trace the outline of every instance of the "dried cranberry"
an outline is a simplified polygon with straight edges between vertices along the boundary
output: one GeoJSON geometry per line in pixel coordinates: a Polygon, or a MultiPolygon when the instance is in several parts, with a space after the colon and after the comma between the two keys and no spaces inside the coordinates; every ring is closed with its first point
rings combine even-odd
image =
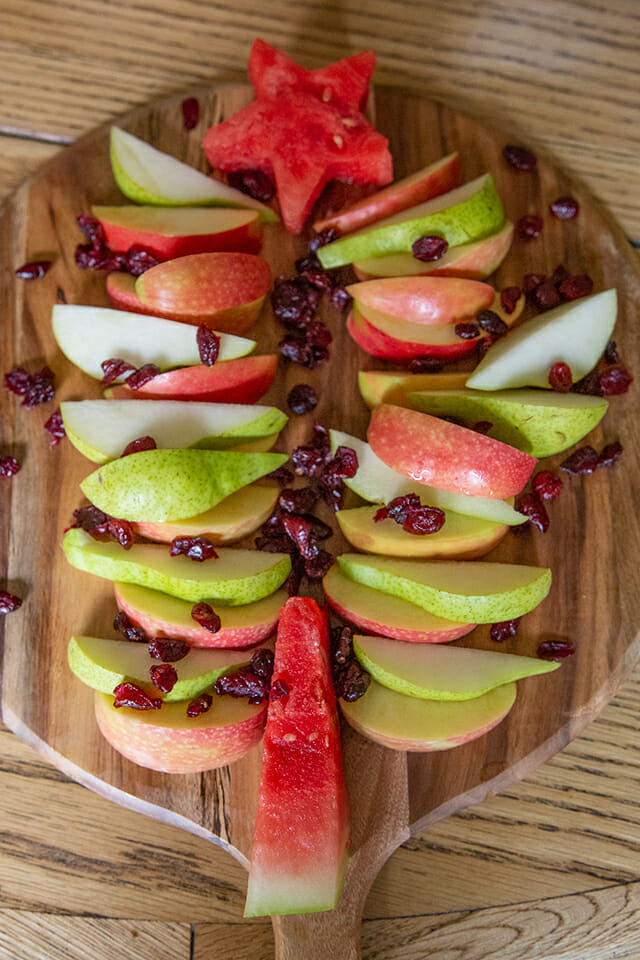
{"type": "Polygon", "coordinates": [[[353,655],[353,629],[347,626],[338,626],[332,630],[330,635],[332,655],[332,660],[335,664],[344,665],[353,655]]]}
{"type": "Polygon", "coordinates": [[[204,601],[200,601],[191,608],[191,616],[193,620],[210,633],[217,633],[221,628],[221,619],[219,616],[208,603],[204,601]]]}
{"type": "Polygon", "coordinates": [[[529,518],[529,522],[533,524],[543,532],[547,532],[549,525],[549,517],[544,504],[536,492],[531,493],[522,493],[516,497],[514,506],[516,510],[529,518]]]}
{"type": "Polygon", "coordinates": [[[598,459],[597,467],[609,467],[616,463],[620,458],[623,452],[623,448],[621,442],[616,441],[605,446],[598,459]]]}
{"type": "Polygon", "coordinates": [[[21,464],[15,457],[6,455],[7,456],[0,456],[0,477],[9,478],[17,474],[21,468],[21,464]]]}
{"type": "Polygon", "coordinates": [[[335,285],[336,281],[335,276],[331,274],[323,268],[318,258],[315,254],[309,254],[308,256],[297,259],[294,265],[297,273],[304,278],[314,286],[320,290],[331,291],[335,285]]]}
{"type": "Polygon", "coordinates": [[[148,638],[143,628],[133,623],[128,615],[123,611],[119,611],[114,618],[113,625],[114,629],[122,635],[127,640],[131,642],[142,643],[148,643],[148,638]]]}
{"type": "Polygon", "coordinates": [[[352,448],[341,444],[337,449],[333,460],[336,471],[340,477],[351,479],[356,475],[358,468],[358,459],[356,451],[352,448]]]}
{"type": "Polygon", "coordinates": [[[188,703],[186,712],[188,717],[194,718],[204,713],[208,712],[211,707],[214,698],[209,693],[203,693],[188,703]]]}
{"type": "Polygon", "coordinates": [[[163,699],[152,697],[136,684],[126,681],[117,685],[114,690],[114,708],[127,707],[138,710],[157,710],[161,708],[163,699]]]}
{"type": "Polygon", "coordinates": [[[244,169],[230,172],[227,177],[229,185],[258,201],[264,203],[272,199],[276,191],[275,184],[265,172],[257,169],[244,169]]]}
{"type": "Polygon", "coordinates": [[[283,528],[286,533],[295,544],[302,557],[306,559],[311,559],[317,555],[319,551],[317,544],[313,542],[310,536],[311,532],[311,523],[303,518],[295,515],[288,514],[281,518],[283,528]]]}
{"type": "Polygon", "coordinates": [[[607,344],[603,356],[604,362],[610,365],[618,364],[620,360],[619,354],[617,348],[616,341],[610,340],[607,344]]]}
{"type": "Polygon", "coordinates": [[[304,570],[307,577],[312,580],[318,580],[324,578],[328,571],[335,561],[334,556],[328,551],[320,549],[315,557],[305,559],[304,564],[304,570]]]}
{"type": "Polygon", "coordinates": [[[51,261],[45,260],[34,261],[23,264],[22,266],[15,270],[15,275],[18,279],[29,280],[37,279],[43,277],[48,271],[52,265],[51,261]]]}
{"type": "Polygon", "coordinates": [[[116,254],[117,257],[121,258],[121,268],[135,277],[141,276],[145,272],[153,267],[157,266],[160,262],[151,251],[139,245],[133,245],[122,255],[116,254]]]}
{"type": "Polygon", "coordinates": [[[353,298],[343,286],[336,286],[331,290],[329,299],[333,308],[343,313],[350,309],[353,302],[353,298]]]}
{"type": "Polygon", "coordinates": [[[304,565],[305,561],[298,557],[292,560],[292,565],[291,570],[282,588],[287,592],[288,596],[292,596],[297,594],[299,590],[301,582],[305,572],[304,565]]]}
{"type": "Polygon", "coordinates": [[[155,637],[150,640],[148,644],[149,655],[154,659],[169,663],[177,662],[185,658],[190,650],[190,646],[184,639],[174,638],[155,637]]]}
{"type": "Polygon", "coordinates": [[[522,288],[525,294],[529,294],[544,282],[547,278],[544,274],[534,273],[524,274],[522,288]]]}
{"type": "Polygon", "coordinates": [[[542,217],[534,214],[529,214],[520,218],[516,224],[516,234],[521,239],[530,240],[538,237],[542,233],[544,224],[542,217]]]}
{"type": "Polygon", "coordinates": [[[501,643],[510,638],[516,635],[521,618],[519,617],[506,621],[492,624],[490,631],[490,636],[493,641],[501,643]]]}
{"type": "Polygon", "coordinates": [[[593,473],[597,468],[599,464],[599,456],[593,447],[587,445],[578,449],[560,464],[561,469],[573,475],[587,475],[593,473]]]}
{"type": "Polygon", "coordinates": [[[633,377],[627,369],[623,366],[612,366],[599,374],[599,384],[601,395],[605,396],[620,395],[626,393],[633,381],[633,377]]]}
{"type": "Polygon", "coordinates": [[[423,535],[436,533],[441,529],[445,522],[445,515],[444,511],[436,507],[426,506],[422,506],[418,508],[410,511],[402,526],[405,531],[411,534],[418,535],[423,535]]]}
{"type": "Polygon", "coordinates": [[[278,500],[278,507],[285,512],[294,514],[309,513],[313,510],[320,496],[319,491],[314,487],[309,486],[295,490],[290,488],[286,488],[281,491],[278,500]]]}
{"type": "Polygon", "coordinates": [[[325,347],[330,345],[332,341],[332,335],[327,325],[323,322],[315,320],[308,323],[304,329],[304,339],[306,343],[312,346],[316,346],[325,347]]]}
{"type": "Polygon", "coordinates": [[[102,511],[90,503],[89,505],[74,510],[73,515],[74,521],[73,526],[78,527],[90,533],[97,528],[102,528],[105,533],[108,516],[102,511]]]}
{"type": "Polygon", "coordinates": [[[233,673],[221,676],[216,679],[214,686],[216,694],[220,696],[229,695],[235,698],[247,697],[250,704],[261,704],[268,696],[269,684],[267,680],[252,671],[250,667],[242,667],[233,673]]]}
{"type": "Polygon", "coordinates": [[[303,476],[312,477],[316,476],[330,457],[330,450],[328,457],[324,450],[312,445],[302,445],[295,449],[292,454],[292,459],[296,474],[303,476]]]}
{"type": "Polygon", "coordinates": [[[283,465],[265,476],[270,479],[284,487],[288,486],[294,481],[294,474],[289,468],[283,465]]]}
{"type": "Polygon", "coordinates": [[[392,499],[388,504],[377,511],[374,517],[374,522],[380,522],[388,518],[392,519],[399,524],[403,524],[407,518],[411,510],[415,510],[421,506],[420,497],[416,494],[408,494],[392,499]]]}
{"type": "Polygon", "coordinates": [[[477,323],[469,322],[460,322],[455,325],[454,329],[456,336],[462,339],[474,339],[480,335],[480,328],[477,323]]]}
{"type": "Polygon", "coordinates": [[[563,486],[561,478],[550,471],[541,471],[534,476],[532,483],[534,491],[541,500],[551,500],[555,499],[560,495],[563,486]]]}
{"type": "Polygon", "coordinates": [[[274,313],[277,319],[287,326],[304,327],[315,315],[319,303],[320,291],[310,283],[302,277],[293,277],[276,283],[271,295],[271,301],[274,313]]]}
{"type": "Polygon", "coordinates": [[[306,367],[311,368],[312,360],[312,348],[307,342],[303,335],[296,334],[288,334],[279,343],[279,350],[283,357],[288,360],[306,367]]]}
{"type": "Polygon", "coordinates": [[[281,699],[289,694],[291,690],[290,685],[285,681],[281,679],[278,679],[271,685],[269,693],[269,701],[275,701],[281,699]]]}
{"type": "Polygon", "coordinates": [[[339,671],[335,681],[336,696],[348,702],[354,702],[364,696],[369,686],[371,678],[369,674],[361,665],[358,660],[354,657],[345,664],[339,671]]]}
{"type": "Polygon", "coordinates": [[[135,366],[120,358],[110,358],[101,362],[101,368],[104,374],[101,383],[101,387],[106,387],[116,380],[124,379],[126,374],[132,373],[136,370],[135,366]]]}
{"type": "Polygon", "coordinates": [[[126,385],[132,390],[138,390],[161,372],[158,366],[151,363],[147,363],[137,369],[127,378],[126,385]]]}
{"type": "Polygon", "coordinates": [[[157,449],[157,444],[153,437],[149,436],[144,436],[131,441],[125,448],[120,457],[121,458],[137,453],[150,450],[157,449]]]}
{"type": "Polygon", "coordinates": [[[557,286],[558,286],[570,277],[571,275],[567,268],[563,264],[559,264],[555,269],[551,277],[552,282],[557,286]]]}
{"type": "Polygon", "coordinates": [[[538,647],[537,654],[539,658],[546,660],[559,661],[575,654],[576,650],[574,644],[568,641],[548,640],[541,643],[538,647]]]}
{"type": "Polygon", "coordinates": [[[579,203],[573,198],[569,196],[563,196],[555,200],[549,205],[549,209],[552,215],[557,218],[563,220],[573,219],[578,216],[579,210],[579,203]]]}
{"type": "Polygon", "coordinates": [[[275,659],[273,651],[266,648],[260,648],[252,653],[250,664],[250,668],[254,673],[262,678],[270,681],[273,673],[275,659]]]}
{"type": "Polygon", "coordinates": [[[183,555],[196,562],[201,562],[212,559],[216,559],[218,556],[212,543],[208,538],[200,536],[181,536],[173,539],[171,544],[170,553],[172,557],[183,555]]]}
{"type": "Polygon", "coordinates": [[[509,315],[513,313],[522,294],[519,286],[510,286],[502,290],[500,294],[500,300],[502,309],[509,315]]]}
{"type": "Polygon", "coordinates": [[[423,373],[434,373],[442,371],[445,365],[444,361],[435,357],[424,356],[422,357],[413,357],[408,364],[407,368],[409,372],[418,374],[423,373]]]}
{"type": "Polygon", "coordinates": [[[602,391],[600,383],[600,375],[597,368],[591,371],[580,380],[573,384],[572,392],[580,393],[585,395],[602,396],[602,391]]]}
{"type": "Polygon", "coordinates": [[[131,523],[126,520],[109,517],[107,521],[107,530],[111,539],[119,544],[126,550],[131,549],[136,540],[135,533],[131,523]]]}
{"type": "Polygon", "coordinates": [[[39,371],[33,374],[31,378],[31,382],[23,398],[21,406],[32,408],[43,403],[49,402],[55,396],[54,375],[50,368],[46,366],[39,371]]]}
{"type": "Polygon", "coordinates": [[[48,419],[45,423],[44,428],[49,435],[49,444],[50,448],[57,446],[66,435],[66,431],[59,407],[48,419]]]}
{"type": "Polygon", "coordinates": [[[505,160],[511,167],[519,171],[529,172],[535,170],[537,166],[537,158],[535,154],[525,147],[509,144],[504,147],[502,152],[505,160]]]}
{"type": "Polygon", "coordinates": [[[481,359],[487,352],[494,343],[494,339],[490,335],[486,335],[478,340],[475,346],[475,352],[477,356],[481,359]]]}
{"type": "Polygon", "coordinates": [[[552,365],[549,372],[548,379],[549,384],[553,390],[557,392],[566,393],[570,391],[573,383],[571,370],[568,364],[564,362],[557,362],[552,365]]]}
{"type": "Polygon", "coordinates": [[[152,665],[149,670],[149,676],[152,684],[165,694],[170,693],[178,679],[177,673],[174,667],[169,664],[162,664],[152,665]]]}
{"type": "Polygon", "coordinates": [[[15,366],[10,371],[4,375],[4,384],[6,389],[19,396],[24,396],[29,386],[31,379],[31,375],[23,368],[15,366]]]}
{"type": "Polygon", "coordinates": [[[196,338],[200,359],[203,365],[208,366],[213,366],[219,356],[220,342],[220,337],[205,325],[201,324],[197,329],[196,338]]]}
{"type": "Polygon", "coordinates": [[[197,126],[199,119],[199,101],[194,97],[188,97],[183,100],[181,104],[181,108],[183,119],[183,125],[185,130],[189,131],[193,129],[197,126]]]}
{"type": "Polygon", "coordinates": [[[441,259],[448,250],[448,243],[444,238],[437,236],[427,236],[425,235],[414,241],[411,248],[413,257],[419,261],[424,262],[432,262],[441,259]]]}
{"type": "Polygon", "coordinates": [[[87,240],[89,240],[93,247],[97,249],[106,245],[106,240],[103,227],[99,220],[93,216],[80,214],[76,218],[76,222],[79,228],[87,240]]]}
{"type": "Polygon", "coordinates": [[[493,426],[492,422],[483,420],[475,423],[472,427],[474,432],[479,433],[483,435],[487,435],[493,426]]]}
{"type": "Polygon", "coordinates": [[[491,310],[486,309],[478,312],[476,320],[481,329],[490,335],[495,338],[499,338],[505,335],[508,331],[508,325],[502,320],[498,314],[491,310]]]}
{"type": "Polygon", "coordinates": [[[313,238],[309,244],[309,251],[315,253],[321,247],[338,239],[339,235],[338,231],[334,228],[330,227],[326,227],[313,238]]]}
{"type": "Polygon", "coordinates": [[[548,279],[538,285],[532,292],[531,298],[534,304],[540,312],[553,308],[561,303],[561,296],[552,280],[548,279]]]}
{"type": "Polygon", "coordinates": [[[558,290],[560,294],[565,301],[570,301],[578,299],[588,295],[592,293],[594,284],[592,279],[587,275],[577,275],[575,276],[570,276],[558,285],[558,290]]]}
{"type": "Polygon", "coordinates": [[[20,598],[6,591],[0,591],[0,615],[5,615],[20,608],[22,601],[20,598]]]}

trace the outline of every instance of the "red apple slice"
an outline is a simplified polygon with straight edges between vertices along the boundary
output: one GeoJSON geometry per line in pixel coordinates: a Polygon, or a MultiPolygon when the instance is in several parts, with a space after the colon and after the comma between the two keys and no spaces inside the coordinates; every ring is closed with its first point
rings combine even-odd
{"type": "Polygon", "coordinates": [[[424,325],[435,325],[448,324],[475,317],[480,310],[489,308],[494,300],[494,290],[490,285],[473,280],[448,277],[388,277],[350,285],[346,288],[363,315],[377,326],[376,317],[383,313],[386,317],[424,325]]]}
{"type": "Polygon", "coordinates": [[[473,496],[505,499],[517,495],[526,484],[537,462],[536,458],[470,429],[420,412],[389,404],[382,404],[373,411],[367,437],[373,452],[391,468],[412,479],[442,489],[473,496]]]}
{"type": "Polygon", "coordinates": [[[114,251],[125,251],[135,245],[141,245],[158,259],[163,261],[192,254],[219,251],[242,251],[253,255],[261,249],[263,231],[258,211],[220,208],[166,207],[127,205],[123,206],[92,206],[92,215],[99,220],[103,228],[107,245],[114,251]]]}
{"type": "Polygon", "coordinates": [[[341,234],[348,233],[423,202],[441,195],[459,186],[461,182],[461,169],[459,155],[455,152],[361,200],[344,210],[314,223],[314,230],[319,232],[326,228],[334,228],[341,234]]]}
{"type": "Polygon", "coordinates": [[[455,359],[466,355],[474,350],[480,337],[463,339],[456,336],[454,326],[449,324],[427,327],[423,325],[414,324],[412,329],[407,329],[408,325],[400,321],[385,324],[388,330],[383,330],[369,321],[354,307],[347,319],[347,329],[354,341],[368,353],[373,356],[396,361],[407,361],[419,356],[428,356],[446,359],[455,359]],[[390,329],[395,329],[396,335],[386,332],[390,329]],[[408,336],[412,339],[402,339],[408,336]]]}
{"type": "Polygon", "coordinates": [[[275,376],[278,360],[276,353],[216,362],[213,366],[197,365],[164,372],[148,381],[135,391],[126,386],[126,382],[109,388],[105,392],[105,396],[116,399],[148,399],[210,401],[250,404],[257,402],[268,390],[275,376]]]}

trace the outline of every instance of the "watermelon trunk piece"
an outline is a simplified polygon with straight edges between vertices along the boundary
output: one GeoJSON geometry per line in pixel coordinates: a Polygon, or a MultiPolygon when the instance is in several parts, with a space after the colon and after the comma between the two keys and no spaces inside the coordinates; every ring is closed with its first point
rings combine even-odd
{"type": "Polygon", "coordinates": [[[348,805],[344,780],[338,715],[330,668],[328,613],[309,598],[291,597],[282,608],[278,627],[272,687],[288,689],[289,693],[270,701],[265,734],[259,796],[245,910],[245,917],[325,911],[333,908],[338,900],[347,864],[347,851],[349,840],[348,805]]]}

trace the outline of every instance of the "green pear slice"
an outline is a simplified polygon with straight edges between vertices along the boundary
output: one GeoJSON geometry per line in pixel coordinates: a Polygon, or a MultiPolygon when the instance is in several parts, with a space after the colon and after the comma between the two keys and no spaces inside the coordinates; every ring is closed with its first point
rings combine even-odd
{"type": "MultiPolygon", "coordinates": [[[[55,304],[52,311],[52,327],[58,345],[67,358],[91,377],[101,380],[105,376],[100,364],[105,360],[119,357],[136,367],[152,362],[163,371],[171,368],[202,364],[196,338],[197,326],[150,315],[103,307],[69,304],[55,304]]],[[[252,352],[257,344],[254,340],[228,333],[217,333],[220,339],[218,360],[236,359],[252,352]]]]}
{"type": "Polygon", "coordinates": [[[85,496],[98,508],[111,516],[134,521],[164,522],[190,517],[204,512],[238,489],[271,472],[286,462],[287,454],[203,450],[199,449],[155,449],[139,452],[104,464],[87,477],[80,485],[85,496]]]}
{"type": "Polygon", "coordinates": [[[139,437],[152,436],[158,448],[175,449],[193,447],[212,449],[225,449],[279,433],[286,424],[288,417],[276,407],[254,404],[239,404],[196,401],[131,399],[133,400],[86,400],[61,402],[60,409],[67,436],[80,452],[94,462],[101,463],[120,457],[126,446],[139,437]]]}
{"type": "Polygon", "coordinates": [[[481,696],[495,687],[527,677],[550,672],[558,668],[559,663],[511,654],[437,644],[414,644],[382,636],[354,635],[353,640],[355,654],[362,665],[378,683],[402,694],[428,700],[466,700],[481,696]]]}
{"type": "Polygon", "coordinates": [[[364,736],[391,749],[413,752],[429,752],[450,749],[482,736],[498,724],[510,711],[516,699],[516,683],[510,683],[497,687],[480,697],[466,701],[429,701],[407,696],[389,689],[372,680],[364,696],[353,702],[339,701],[342,712],[349,725],[364,736]]]}
{"type": "Polygon", "coordinates": [[[617,314],[617,294],[614,288],[605,291],[563,304],[525,322],[496,342],[487,352],[467,381],[467,387],[480,390],[496,390],[529,386],[550,389],[549,374],[551,367],[558,362],[564,362],[570,367],[574,383],[593,369],[611,337],[617,314]]]}
{"type": "Polygon", "coordinates": [[[331,447],[333,455],[340,445],[355,449],[358,460],[358,469],[354,478],[345,478],[344,483],[362,499],[375,503],[387,504],[396,497],[411,493],[419,493],[422,503],[507,525],[519,525],[523,522],[522,515],[504,500],[465,495],[450,491],[446,491],[412,480],[392,469],[375,454],[368,443],[345,432],[331,429],[330,434],[331,447]]]}
{"type": "Polygon", "coordinates": [[[343,573],[352,580],[410,601],[439,616],[452,620],[480,623],[493,623],[517,618],[534,609],[548,594],[551,583],[551,571],[547,568],[483,561],[432,561],[410,560],[345,553],[338,557],[338,562],[343,573]]]}
{"type": "MultiPolygon", "coordinates": [[[[68,663],[74,674],[89,687],[106,694],[111,694],[117,685],[126,680],[153,691],[155,696],[161,695],[150,683],[150,668],[160,662],[150,656],[146,644],[88,636],[73,636],[68,645],[68,663]]],[[[247,652],[219,649],[192,648],[183,659],[173,664],[179,678],[170,692],[162,696],[168,702],[193,699],[212,685],[219,676],[249,662],[247,652]]]]}
{"type": "Polygon", "coordinates": [[[289,554],[264,553],[256,550],[216,547],[218,558],[196,563],[185,556],[171,557],[167,544],[135,544],[126,551],[118,543],[97,541],[80,528],[72,528],[65,533],[62,544],[67,559],[72,566],[108,580],[135,584],[164,592],[181,599],[196,602],[203,600],[230,606],[238,606],[254,602],[273,593],[283,584],[291,569],[289,554]]]}
{"type": "Polygon", "coordinates": [[[347,264],[357,260],[411,251],[412,244],[423,235],[436,235],[444,238],[450,247],[459,246],[492,234],[500,228],[504,221],[503,207],[492,176],[485,174],[466,184],[436,198],[403,211],[378,223],[373,227],[353,233],[320,248],[317,253],[322,265],[326,269],[347,264]]]}
{"type": "Polygon", "coordinates": [[[578,442],[596,426],[607,411],[608,402],[605,398],[573,393],[533,390],[477,391],[466,389],[438,391],[422,391],[409,394],[410,400],[417,409],[433,415],[455,416],[471,425],[480,421],[490,421],[492,426],[487,435],[539,458],[562,452],[578,442]]]}
{"type": "Polygon", "coordinates": [[[138,203],[163,206],[194,206],[209,205],[258,209],[262,221],[275,221],[279,219],[275,211],[238,190],[212,178],[114,125],[111,129],[110,142],[110,156],[112,169],[116,183],[125,196],[138,203]]]}

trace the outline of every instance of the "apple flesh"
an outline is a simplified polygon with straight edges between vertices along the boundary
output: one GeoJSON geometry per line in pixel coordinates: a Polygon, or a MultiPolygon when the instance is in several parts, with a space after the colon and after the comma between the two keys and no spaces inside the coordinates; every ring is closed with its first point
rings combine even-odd
{"type": "Polygon", "coordinates": [[[101,733],[114,749],[127,759],[140,766],[166,773],[197,773],[221,767],[240,759],[261,741],[266,715],[267,704],[251,705],[246,700],[227,697],[215,697],[210,710],[193,719],[186,716],[186,702],[164,704],[159,711],[139,711],[126,707],[114,708],[112,696],[95,692],[95,715],[101,733]]]}
{"type": "Polygon", "coordinates": [[[427,355],[447,361],[458,359],[474,351],[481,336],[465,339],[457,337],[453,325],[447,324],[426,327],[397,320],[391,321],[377,316],[375,323],[361,313],[355,304],[347,319],[347,329],[353,340],[368,353],[373,356],[398,362],[406,362],[416,357],[427,355]]]}
{"type": "Polygon", "coordinates": [[[341,571],[349,578],[363,584],[410,601],[437,615],[452,620],[480,623],[495,623],[517,618],[534,609],[546,596],[550,588],[551,574],[549,569],[517,564],[495,563],[481,560],[469,561],[432,561],[410,560],[345,553],[337,558],[341,571]]]}
{"type": "Polygon", "coordinates": [[[192,603],[156,590],[130,583],[115,581],[114,586],[116,603],[130,618],[150,636],[161,635],[183,639],[195,647],[244,648],[254,646],[271,636],[277,625],[280,609],[287,599],[286,591],[279,590],[264,598],[238,607],[219,606],[215,611],[221,620],[221,628],[215,634],[199,625],[191,616],[192,603]]]}
{"type": "Polygon", "coordinates": [[[333,228],[343,235],[364,227],[411,207],[439,196],[459,187],[461,178],[461,168],[459,154],[455,152],[432,163],[413,174],[386,187],[335,214],[313,224],[314,230],[318,233],[327,228],[333,228]]]}
{"type": "Polygon", "coordinates": [[[184,367],[158,374],[134,391],[124,383],[107,388],[105,396],[116,399],[130,399],[204,401],[234,404],[254,404],[267,392],[276,374],[278,358],[276,353],[239,358],[235,360],[218,360],[211,366],[201,365],[184,367]]]}
{"type": "Polygon", "coordinates": [[[455,622],[435,615],[407,600],[387,594],[349,579],[341,571],[338,565],[334,564],[323,579],[323,588],[329,605],[339,616],[368,633],[379,634],[412,643],[446,643],[462,637],[474,629],[475,624],[455,622]]]}
{"type": "Polygon", "coordinates": [[[187,601],[236,606],[252,603],[275,592],[283,584],[291,569],[289,554],[266,554],[256,550],[221,547],[217,549],[218,558],[201,563],[195,562],[184,556],[171,557],[165,544],[135,544],[126,552],[118,543],[96,541],[80,528],[72,528],[65,533],[62,544],[68,562],[76,568],[108,580],[135,584],[164,592],[187,601]]]}
{"type": "Polygon", "coordinates": [[[393,318],[415,324],[438,325],[455,323],[463,319],[475,317],[480,310],[489,308],[494,300],[494,289],[488,284],[467,279],[440,277],[392,277],[351,284],[346,288],[360,311],[371,322],[376,323],[376,317],[383,313],[389,319],[393,318]]]}
{"type": "Polygon", "coordinates": [[[385,637],[356,635],[353,639],[354,651],[360,663],[379,684],[405,695],[427,700],[443,700],[462,701],[479,697],[498,686],[524,678],[555,671],[560,663],[500,652],[434,644],[416,645],[385,637]]]}
{"type": "Polygon", "coordinates": [[[471,426],[479,421],[489,421],[492,425],[487,435],[539,458],[550,456],[563,451],[578,442],[598,424],[606,412],[609,404],[605,398],[573,393],[545,392],[537,390],[476,391],[465,389],[438,391],[422,391],[409,394],[413,406],[422,411],[437,416],[452,416],[466,422],[471,426]]]}
{"type": "Polygon", "coordinates": [[[415,406],[409,398],[412,393],[420,391],[459,390],[465,387],[468,373],[449,373],[445,372],[416,374],[375,370],[358,372],[358,387],[362,398],[371,410],[383,402],[404,406],[415,406]]]}
{"type": "Polygon", "coordinates": [[[367,438],[373,452],[391,468],[415,481],[430,484],[438,488],[466,495],[493,498],[505,498],[515,496],[525,486],[537,462],[536,458],[505,444],[477,432],[417,411],[388,404],[381,404],[372,413],[367,438]]]}
{"type": "Polygon", "coordinates": [[[516,683],[505,684],[473,700],[441,702],[417,699],[388,689],[372,680],[365,695],[352,703],[341,700],[340,705],[344,717],[355,730],[367,738],[388,748],[411,752],[429,752],[450,749],[476,739],[491,730],[508,714],[516,699],[516,683]]]}

